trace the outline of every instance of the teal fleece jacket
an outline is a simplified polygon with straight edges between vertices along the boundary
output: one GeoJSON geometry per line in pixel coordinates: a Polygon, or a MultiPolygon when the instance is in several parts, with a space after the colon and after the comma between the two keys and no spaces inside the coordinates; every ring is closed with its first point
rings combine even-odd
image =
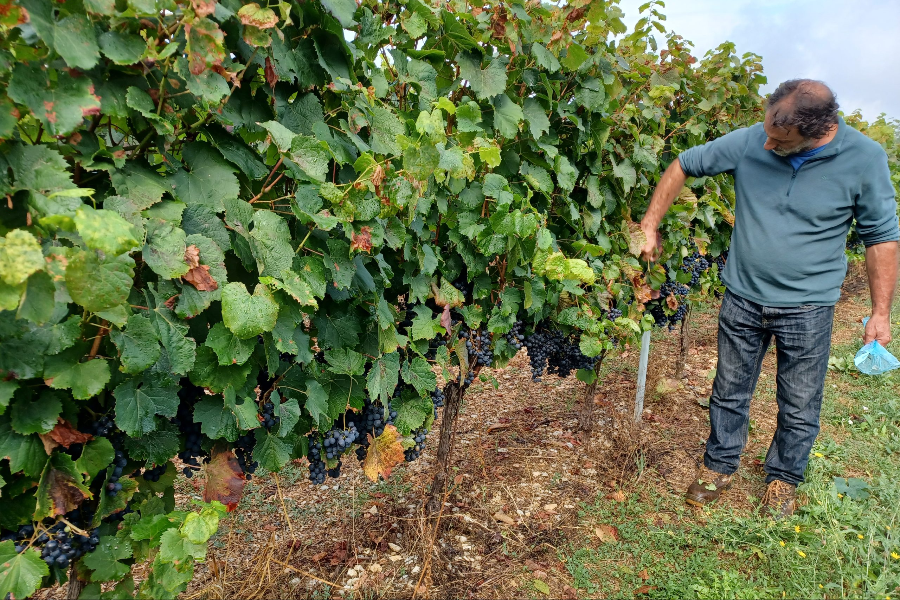
{"type": "Polygon", "coordinates": [[[706,144],[688,149],[679,155],[680,166],[687,175],[697,177],[728,173],[734,176],[736,196],[735,223],[728,258],[722,278],[728,289],[739,296],[765,306],[786,307],[809,305],[829,306],[837,303],[846,273],[845,243],[851,222],[856,219],[858,235],[866,246],[900,239],[895,196],[885,152],[879,144],[849,126],[841,118],[835,138],[824,149],[795,171],[787,159],[763,148],[767,136],[761,123],[735,131],[706,144]]]}

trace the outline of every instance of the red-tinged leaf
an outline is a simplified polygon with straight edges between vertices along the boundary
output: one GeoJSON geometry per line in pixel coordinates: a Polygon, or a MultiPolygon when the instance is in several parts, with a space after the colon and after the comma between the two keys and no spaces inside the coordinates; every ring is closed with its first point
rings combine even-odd
{"type": "Polygon", "coordinates": [[[351,235],[351,242],[350,249],[351,251],[358,250],[366,252],[371,252],[372,248],[371,233],[371,227],[367,226],[363,226],[359,233],[353,232],[351,235]]]}
{"type": "Polygon", "coordinates": [[[205,469],[206,479],[203,495],[203,501],[208,502],[216,500],[224,504],[229,512],[234,510],[241,498],[243,489],[246,483],[246,479],[233,452],[223,444],[218,444],[211,450],[211,458],[205,469]]]}
{"type": "Polygon", "coordinates": [[[189,59],[190,72],[194,75],[199,75],[209,68],[222,63],[225,57],[224,42],[224,35],[215,22],[206,18],[195,19],[192,23],[185,24],[185,30],[187,41],[186,49],[189,59]]]}
{"type": "Polygon", "coordinates": [[[603,543],[616,543],[619,539],[619,534],[616,527],[609,525],[602,524],[595,528],[594,532],[603,543]]]}
{"type": "Polygon", "coordinates": [[[191,4],[195,12],[198,17],[206,17],[211,15],[215,12],[216,0],[191,0],[191,4]]]}
{"type": "Polygon", "coordinates": [[[18,6],[12,2],[4,2],[0,4],[0,25],[8,28],[12,28],[25,23],[29,22],[29,16],[25,8],[18,6]]]}
{"type": "Polygon", "coordinates": [[[199,256],[200,252],[196,245],[191,245],[186,248],[184,257],[190,269],[183,277],[184,281],[192,285],[199,291],[213,291],[218,289],[218,284],[209,273],[210,267],[199,263],[199,256]]]}
{"type": "Polygon", "coordinates": [[[452,321],[450,310],[450,304],[445,304],[442,313],[441,317],[440,322],[447,332],[448,335],[451,335],[451,331],[452,321]]]}
{"type": "Polygon", "coordinates": [[[275,86],[278,81],[278,75],[274,65],[271,61],[269,57],[266,57],[264,71],[265,78],[270,87],[274,89],[275,86]]]}
{"type": "Polygon", "coordinates": [[[366,476],[373,482],[378,480],[379,474],[386,479],[390,476],[392,468],[404,462],[404,449],[400,442],[401,437],[397,429],[392,425],[387,425],[381,435],[375,438],[368,433],[369,446],[363,466],[366,476]]]}
{"type": "Polygon", "coordinates": [[[60,418],[57,424],[54,428],[48,435],[53,441],[67,449],[74,444],[83,444],[93,439],[92,435],[80,432],[67,421],[60,418]]]}

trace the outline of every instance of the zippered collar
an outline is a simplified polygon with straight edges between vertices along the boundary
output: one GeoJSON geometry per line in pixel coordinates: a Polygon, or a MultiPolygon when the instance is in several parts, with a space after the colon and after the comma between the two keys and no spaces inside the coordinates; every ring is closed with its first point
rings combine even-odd
{"type": "MultiPolygon", "coordinates": [[[[834,137],[826,146],[826,148],[817,154],[807,159],[807,163],[825,159],[836,155],[841,151],[841,147],[846,137],[848,127],[842,117],[838,117],[838,130],[834,137]]],[[[786,163],[790,166],[788,157],[779,157],[786,163]]]]}

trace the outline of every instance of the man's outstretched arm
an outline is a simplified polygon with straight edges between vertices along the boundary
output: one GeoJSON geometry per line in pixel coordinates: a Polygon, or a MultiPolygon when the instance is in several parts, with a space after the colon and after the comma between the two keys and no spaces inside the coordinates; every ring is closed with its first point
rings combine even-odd
{"type": "Polygon", "coordinates": [[[661,249],[660,237],[657,230],[664,216],[680,193],[685,184],[687,177],[681,166],[680,161],[676,158],[665,171],[654,191],[649,207],[641,222],[641,228],[647,238],[647,243],[642,249],[642,258],[655,261],[659,256],[661,249]]]}
{"type": "Polygon", "coordinates": [[[876,340],[884,346],[891,341],[890,313],[898,281],[898,241],[889,241],[866,247],[866,265],[872,304],[872,314],[865,328],[864,344],[876,340]]]}

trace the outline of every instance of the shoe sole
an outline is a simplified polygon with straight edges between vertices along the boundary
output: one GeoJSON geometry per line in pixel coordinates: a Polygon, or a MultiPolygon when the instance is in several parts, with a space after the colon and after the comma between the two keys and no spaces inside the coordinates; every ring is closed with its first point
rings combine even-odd
{"type": "Polygon", "coordinates": [[[709,500],[703,500],[697,497],[693,496],[686,496],[685,500],[687,504],[697,507],[702,507],[709,503],[714,502],[720,498],[722,494],[728,491],[733,485],[733,481],[727,484],[721,488],[719,496],[713,499],[709,500]]]}

